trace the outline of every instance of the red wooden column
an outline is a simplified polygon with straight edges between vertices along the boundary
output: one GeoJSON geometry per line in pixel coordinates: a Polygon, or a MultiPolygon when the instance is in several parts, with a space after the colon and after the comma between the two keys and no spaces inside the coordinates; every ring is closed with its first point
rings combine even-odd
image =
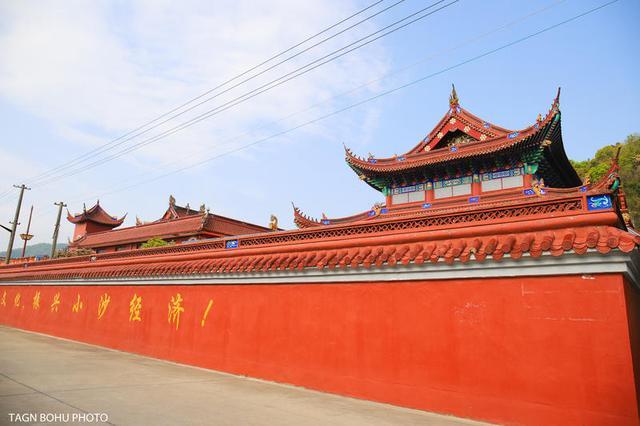
{"type": "Polygon", "coordinates": [[[532,183],[533,179],[533,175],[525,173],[524,176],[523,183],[524,181],[524,188],[531,188],[532,183]]]}
{"type": "Polygon", "coordinates": [[[472,189],[472,196],[480,196],[481,194],[481,188],[480,175],[478,174],[474,174],[472,180],[471,191],[472,189]]]}
{"type": "Polygon", "coordinates": [[[433,184],[431,183],[427,183],[426,187],[425,196],[425,202],[428,203],[432,203],[434,199],[434,195],[433,184]]]}

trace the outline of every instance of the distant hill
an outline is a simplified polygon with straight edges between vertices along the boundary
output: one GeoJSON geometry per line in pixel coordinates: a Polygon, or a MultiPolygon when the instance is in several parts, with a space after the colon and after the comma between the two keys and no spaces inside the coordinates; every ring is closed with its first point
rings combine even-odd
{"type": "MultiPolygon", "coordinates": [[[[25,256],[27,257],[36,256],[49,256],[51,252],[51,243],[35,243],[37,244],[27,245],[25,256]]],[[[20,257],[22,250],[22,241],[17,239],[15,244],[19,244],[19,247],[15,247],[12,251],[12,258],[20,257]]],[[[57,249],[64,249],[68,246],[66,243],[62,243],[57,245],[57,249]]],[[[6,250],[1,252],[0,253],[0,257],[6,257],[6,250]]]]}

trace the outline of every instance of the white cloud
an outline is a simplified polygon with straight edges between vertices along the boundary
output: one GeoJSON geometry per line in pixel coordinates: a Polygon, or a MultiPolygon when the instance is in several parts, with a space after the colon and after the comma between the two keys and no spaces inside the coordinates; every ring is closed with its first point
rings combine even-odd
{"type": "MultiPolygon", "coordinates": [[[[0,96],[17,108],[35,115],[64,142],[62,149],[75,155],[105,143],[300,40],[348,15],[363,5],[352,1],[307,0],[303,2],[238,0],[222,2],[141,0],[127,3],[100,1],[25,1],[0,3],[0,96]]],[[[109,169],[125,164],[130,168],[152,170],[154,166],[207,148],[208,154],[216,153],[216,145],[261,123],[274,120],[385,73],[389,61],[381,44],[375,44],[344,58],[196,126],[124,158],[109,169]]],[[[252,88],[374,30],[371,22],[289,63],[243,87],[252,88]]],[[[104,185],[99,172],[81,178],[73,195],[104,185]]],[[[191,116],[242,93],[237,89],[185,116],[191,116]]],[[[225,151],[248,141],[246,137],[219,147],[218,151],[225,151]]],[[[371,106],[366,127],[375,128],[376,110],[371,106]]],[[[30,170],[32,176],[43,170],[30,170]]]]}
{"type": "MultiPolygon", "coordinates": [[[[12,2],[4,4],[0,48],[0,95],[53,123],[66,136],[73,132],[73,141],[96,144],[111,136],[117,136],[265,58],[354,10],[356,6],[347,2],[328,2],[321,0],[301,2],[278,1],[261,3],[250,0],[228,2],[173,2],[139,1],[119,11],[112,2],[12,2]]],[[[202,125],[210,133],[238,129],[261,120],[277,118],[283,111],[299,109],[316,101],[326,92],[333,93],[379,74],[386,67],[380,48],[366,56],[355,55],[325,66],[321,72],[315,72],[253,100],[202,125]]],[[[371,29],[373,24],[368,23],[352,34],[314,50],[314,56],[302,56],[244,87],[253,87],[301,64],[310,58],[353,39],[371,29]]],[[[203,106],[210,108],[241,93],[239,88],[203,106]]],[[[190,138],[174,136],[181,144],[190,143],[190,138]]],[[[147,153],[163,156],[165,149],[151,150],[147,153]]]]}

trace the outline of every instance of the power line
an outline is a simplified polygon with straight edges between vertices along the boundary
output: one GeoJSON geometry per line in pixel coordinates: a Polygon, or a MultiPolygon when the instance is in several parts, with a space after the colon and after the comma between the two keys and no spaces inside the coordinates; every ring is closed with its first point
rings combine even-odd
{"type": "MultiPolygon", "coordinates": [[[[160,123],[157,122],[217,90],[242,77],[301,46],[315,38],[335,28],[381,3],[386,0],[379,0],[334,24],[294,45],[274,55],[262,62],[212,88],[148,122],[98,148],[94,149],[59,166],[44,172],[30,179],[30,182],[39,180],[56,172],[82,162],[86,159],[109,150],[145,133],[183,114],[204,103],[202,102],[168,118],[160,123]],[[157,124],[137,134],[133,134],[155,123],[157,124]]],[[[304,53],[385,12],[405,1],[401,0],[377,12],[322,40],[252,76],[244,80],[243,83],[253,79],[276,67],[297,57],[304,53]]],[[[230,90],[229,89],[215,96],[217,96],[230,90]]]]}
{"type": "Polygon", "coordinates": [[[303,123],[225,152],[220,154],[215,155],[187,166],[162,174],[146,180],[101,194],[101,196],[109,195],[120,192],[161,179],[168,176],[187,170],[195,168],[219,158],[235,153],[275,138],[284,135],[342,113],[378,99],[423,82],[432,78],[481,59],[523,42],[595,12],[617,2],[619,0],[613,0],[606,3],[586,11],[530,34],[455,64],[424,76],[383,92],[303,123]]]}
{"type": "Polygon", "coordinates": [[[154,142],[160,140],[231,108],[307,73],[315,69],[363,47],[381,38],[391,34],[454,4],[461,0],[454,0],[428,13],[423,13],[446,0],[440,0],[411,14],[385,27],[311,62],[229,101],[205,112],[191,119],[150,138],[146,139],[107,157],[102,158],[66,173],[50,178],[45,182],[35,183],[35,186],[41,186],[79,173],[105,163],[154,142]],[[399,26],[397,25],[413,17],[416,17],[399,26]],[[376,34],[381,34],[371,39],[364,41],[376,34]]]}
{"type": "MultiPolygon", "coordinates": [[[[361,84],[355,87],[323,100],[273,121],[263,124],[253,130],[244,132],[231,138],[226,139],[220,146],[223,146],[231,142],[265,127],[279,123],[303,113],[311,110],[329,101],[348,95],[368,86],[405,71],[443,54],[452,52],[490,35],[507,28],[550,9],[566,1],[567,0],[557,0],[548,5],[503,24],[488,31],[467,39],[449,48],[422,58],[419,60],[361,84]]],[[[164,168],[179,163],[185,159],[201,154],[210,150],[207,146],[206,148],[181,159],[163,163],[159,168],[164,168]]],[[[79,197],[78,201],[86,197],[79,197]]]]}

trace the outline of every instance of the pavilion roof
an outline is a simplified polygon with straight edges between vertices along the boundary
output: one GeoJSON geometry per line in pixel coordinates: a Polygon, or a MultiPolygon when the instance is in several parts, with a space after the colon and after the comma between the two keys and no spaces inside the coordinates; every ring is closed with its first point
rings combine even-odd
{"type": "Polygon", "coordinates": [[[364,158],[354,155],[352,151],[345,147],[346,160],[349,165],[361,178],[377,189],[381,189],[375,178],[381,176],[406,172],[417,169],[456,162],[467,162],[475,158],[486,157],[496,153],[512,150],[530,143],[543,144],[547,134],[560,124],[559,91],[547,115],[538,119],[535,123],[519,131],[512,131],[492,124],[475,116],[460,106],[454,89],[450,103],[450,109],[431,132],[411,150],[402,155],[386,158],[364,158]],[[445,144],[454,135],[465,134],[466,142],[451,148],[445,144]]]}
{"type": "Polygon", "coordinates": [[[69,222],[76,224],[86,222],[92,222],[113,227],[117,227],[123,223],[126,217],[126,213],[123,217],[119,218],[110,215],[100,206],[99,201],[89,209],[84,208],[82,213],[71,215],[67,210],[67,218],[69,222]]]}
{"type": "Polygon", "coordinates": [[[207,224],[207,220],[200,215],[193,215],[171,220],[161,220],[154,222],[118,229],[88,234],[73,242],[76,247],[95,247],[119,245],[149,240],[156,237],[164,239],[169,239],[188,236],[195,235],[203,231],[207,224]]]}
{"type": "Polygon", "coordinates": [[[157,221],[119,229],[88,234],[78,240],[74,241],[74,247],[104,247],[116,245],[124,245],[139,242],[143,242],[155,237],[168,240],[199,235],[214,237],[226,235],[236,235],[258,232],[266,232],[268,228],[226,217],[205,212],[201,213],[192,211],[191,214],[172,219],[161,219],[157,221]]]}

